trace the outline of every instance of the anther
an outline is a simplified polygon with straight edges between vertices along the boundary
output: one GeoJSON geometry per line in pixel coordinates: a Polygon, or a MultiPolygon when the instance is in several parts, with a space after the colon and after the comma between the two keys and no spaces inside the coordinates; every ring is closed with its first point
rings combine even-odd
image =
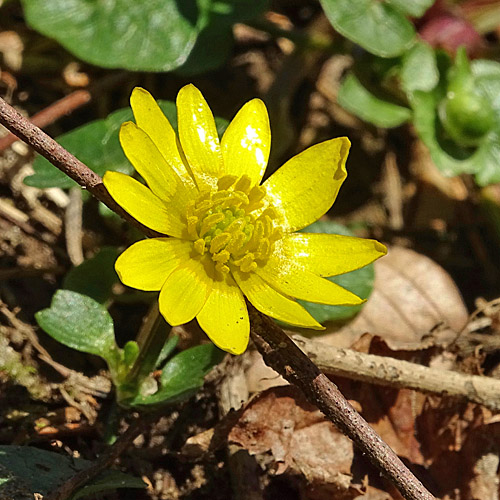
{"type": "Polygon", "coordinates": [[[236,183],[234,187],[235,192],[236,191],[241,191],[247,194],[251,185],[251,180],[249,176],[247,175],[243,175],[236,183]]]}
{"type": "Polygon", "coordinates": [[[200,238],[194,242],[194,248],[199,254],[204,255],[204,254],[206,250],[206,245],[205,240],[200,238]]]}
{"type": "Polygon", "coordinates": [[[187,224],[188,234],[193,237],[197,237],[198,236],[196,228],[197,225],[199,220],[198,217],[194,216],[189,216],[187,219],[187,224]]]}
{"type": "Polygon", "coordinates": [[[218,179],[218,190],[220,191],[229,189],[234,183],[236,181],[237,177],[238,176],[232,175],[225,175],[218,179]]]}
{"type": "Polygon", "coordinates": [[[215,265],[216,270],[222,273],[227,274],[230,270],[228,266],[219,262],[215,265]]]}
{"type": "Polygon", "coordinates": [[[200,236],[204,236],[212,227],[225,219],[225,215],[219,212],[207,216],[204,218],[200,231],[200,236]]]}
{"type": "Polygon", "coordinates": [[[229,261],[231,254],[226,250],[221,250],[221,251],[213,255],[212,258],[215,262],[219,262],[223,264],[227,263],[229,261]]]}
{"type": "Polygon", "coordinates": [[[233,234],[231,240],[228,244],[226,248],[226,250],[232,254],[237,254],[241,249],[245,243],[247,237],[244,233],[240,231],[233,234]]]}
{"type": "Polygon", "coordinates": [[[210,244],[210,251],[213,255],[217,253],[224,248],[231,239],[231,235],[225,232],[218,235],[213,238],[210,244]]]}
{"type": "Polygon", "coordinates": [[[246,253],[242,258],[235,261],[234,262],[235,265],[239,267],[242,272],[250,272],[256,269],[257,265],[254,261],[254,255],[251,253],[246,253]]]}

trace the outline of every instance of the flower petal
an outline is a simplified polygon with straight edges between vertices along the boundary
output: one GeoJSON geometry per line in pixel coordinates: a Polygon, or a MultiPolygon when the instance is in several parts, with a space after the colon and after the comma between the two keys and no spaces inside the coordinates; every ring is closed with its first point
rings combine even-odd
{"type": "Polygon", "coordinates": [[[137,126],[145,132],[151,139],[165,159],[178,175],[188,184],[193,184],[193,180],[189,173],[189,167],[184,163],[183,154],[180,150],[176,134],[168,119],[158,105],[156,101],[148,91],[137,86],[133,91],[130,99],[130,103],[132,108],[137,126]]]}
{"type": "Polygon", "coordinates": [[[115,268],[120,279],[125,285],[142,290],[149,291],[159,291],[168,277],[180,264],[182,260],[188,258],[192,246],[190,242],[181,240],[174,238],[152,238],[137,242],[123,252],[116,261],[115,268]]]}
{"type": "Polygon", "coordinates": [[[221,154],[218,135],[213,115],[206,101],[199,90],[194,85],[188,84],[179,91],[177,98],[178,128],[181,145],[192,172],[198,185],[203,184],[216,187],[218,178],[224,174],[224,167],[221,154]]]}
{"type": "Polygon", "coordinates": [[[221,143],[222,154],[226,173],[239,177],[245,174],[249,176],[255,185],[260,184],[266,168],[271,144],[271,134],[268,114],[265,104],[259,99],[253,99],[245,104],[235,116],[224,133],[221,143]]]}
{"type": "Polygon", "coordinates": [[[212,288],[214,271],[212,262],[206,258],[197,258],[192,257],[186,260],[175,270],[170,275],[165,282],[161,290],[159,297],[159,308],[161,313],[169,324],[174,326],[186,323],[195,318],[203,307],[212,288]],[[207,272],[207,267],[210,275],[207,272]]]}
{"type": "Polygon", "coordinates": [[[285,258],[274,254],[264,266],[256,269],[254,272],[280,293],[299,299],[311,302],[330,305],[358,305],[366,301],[346,289],[301,267],[285,258]]]}
{"type": "Polygon", "coordinates": [[[248,344],[250,327],[248,313],[244,298],[240,290],[230,275],[227,275],[224,280],[217,280],[213,282],[213,288],[204,306],[196,317],[201,327],[216,346],[225,351],[238,355],[243,353],[246,349],[248,344]]]}
{"type": "Polygon", "coordinates": [[[387,253],[387,247],[375,240],[332,234],[308,233],[292,233],[286,235],[276,243],[275,253],[281,253],[283,257],[300,265],[310,271],[324,277],[338,275],[358,269],[374,261],[387,253]]]}
{"type": "Polygon", "coordinates": [[[233,267],[232,274],[241,290],[253,305],[264,314],[292,325],[316,329],[324,329],[302,306],[293,300],[282,295],[254,273],[241,273],[238,269],[233,267]]]}
{"type": "Polygon", "coordinates": [[[348,138],[342,137],[320,143],[311,147],[292,158],[267,179],[263,184],[273,207],[281,213],[283,227],[286,232],[291,232],[305,227],[318,219],[327,212],[334,202],[340,187],[346,177],[345,165],[350,145],[348,138]]]}
{"type": "Polygon", "coordinates": [[[131,177],[119,172],[107,171],[103,178],[103,182],[113,199],[127,211],[133,217],[146,226],[156,231],[176,237],[184,237],[186,233],[186,225],[182,220],[180,214],[180,207],[171,202],[168,206],[159,199],[150,189],[131,177]]]}
{"type": "Polygon", "coordinates": [[[168,203],[175,198],[175,204],[185,207],[189,200],[193,199],[196,195],[197,191],[193,183],[189,184],[183,181],[167,162],[147,133],[132,122],[126,122],[122,124],[119,135],[121,144],[125,154],[137,171],[144,179],[152,191],[157,196],[163,201],[168,203]]]}

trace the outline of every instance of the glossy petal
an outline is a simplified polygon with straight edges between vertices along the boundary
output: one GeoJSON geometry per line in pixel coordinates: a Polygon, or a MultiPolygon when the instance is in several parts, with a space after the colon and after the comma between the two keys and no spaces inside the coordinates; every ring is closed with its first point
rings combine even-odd
{"type": "Polygon", "coordinates": [[[336,138],[313,146],[292,158],[267,179],[263,184],[273,207],[280,212],[283,226],[286,232],[291,232],[305,227],[320,218],[331,207],[346,176],[345,164],[351,142],[346,138],[336,138]]]}
{"type": "Polygon", "coordinates": [[[196,317],[204,305],[211,290],[213,285],[213,263],[207,259],[201,258],[197,258],[191,254],[191,258],[184,260],[178,268],[172,272],[165,282],[161,290],[159,298],[159,308],[161,313],[167,321],[173,326],[187,323],[196,317]],[[207,267],[211,275],[207,274],[207,267]]]}
{"type": "Polygon", "coordinates": [[[186,231],[184,222],[182,222],[180,214],[180,207],[176,207],[173,203],[168,206],[164,203],[145,186],[131,177],[118,172],[107,171],[103,178],[103,182],[113,199],[127,211],[133,217],[146,226],[158,232],[177,237],[183,237],[186,231]]]}
{"type": "Polygon", "coordinates": [[[166,203],[171,202],[175,199],[175,205],[179,207],[185,207],[189,200],[194,198],[197,194],[197,190],[192,183],[190,184],[185,183],[167,162],[146,132],[145,132],[132,122],[125,122],[121,127],[119,136],[122,147],[127,157],[137,171],[144,179],[154,194],[166,203]]]}
{"type": "Polygon", "coordinates": [[[132,108],[137,126],[145,132],[149,136],[165,159],[180,177],[188,184],[194,184],[189,172],[189,167],[185,164],[182,151],[179,148],[178,140],[175,132],[169,121],[160,108],[156,101],[148,91],[137,86],[133,91],[130,99],[130,103],[132,108]]]}
{"type": "Polygon", "coordinates": [[[308,271],[285,258],[280,259],[274,254],[262,268],[258,268],[255,272],[264,280],[275,289],[283,294],[299,299],[311,302],[330,305],[359,305],[365,301],[351,292],[336,284],[328,280],[308,271]]]}
{"type": "Polygon", "coordinates": [[[260,184],[266,168],[271,144],[271,134],[268,114],[265,104],[259,99],[253,99],[244,105],[235,116],[226,130],[221,142],[221,149],[226,173],[239,177],[245,174],[251,178],[254,184],[260,184]]]}
{"type": "Polygon", "coordinates": [[[142,290],[149,291],[159,291],[168,277],[180,264],[183,259],[188,259],[192,244],[189,242],[173,238],[153,238],[139,241],[124,251],[118,258],[115,264],[115,268],[120,279],[125,285],[142,290]]]}
{"type": "Polygon", "coordinates": [[[233,268],[232,273],[239,287],[251,303],[261,312],[269,316],[295,326],[306,327],[319,330],[324,329],[302,306],[293,300],[279,293],[258,276],[254,273],[241,273],[237,268],[233,268]]]}
{"type": "Polygon", "coordinates": [[[214,281],[212,290],[205,304],[197,316],[197,319],[201,327],[212,341],[216,345],[221,349],[236,355],[242,354],[245,351],[248,344],[250,327],[248,313],[244,298],[240,290],[230,275],[227,275],[224,280],[214,281]]]}
{"type": "Polygon", "coordinates": [[[387,253],[387,248],[382,244],[374,240],[341,235],[312,233],[293,233],[285,235],[276,245],[275,254],[281,254],[283,259],[296,263],[308,270],[323,277],[338,275],[358,269],[374,261],[387,253]]]}
{"type": "Polygon", "coordinates": [[[216,186],[218,177],[224,175],[224,168],[218,135],[213,115],[206,101],[199,90],[190,83],[179,91],[177,98],[178,128],[181,145],[192,172],[198,185],[204,185],[216,186]]]}

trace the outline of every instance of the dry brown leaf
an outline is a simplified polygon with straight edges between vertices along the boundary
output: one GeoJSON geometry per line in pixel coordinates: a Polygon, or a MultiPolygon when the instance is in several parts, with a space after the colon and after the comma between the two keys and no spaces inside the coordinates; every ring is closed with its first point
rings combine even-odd
{"type": "Polygon", "coordinates": [[[374,290],[367,303],[358,316],[350,323],[337,331],[318,339],[338,346],[349,347],[365,332],[380,336],[393,350],[417,350],[429,345],[429,334],[439,326],[439,339],[444,342],[455,337],[454,332],[460,331],[467,322],[468,313],[458,289],[446,271],[426,256],[402,247],[392,247],[386,256],[375,263],[376,276],[374,290]]]}
{"type": "Polygon", "coordinates": [[[306,402],[299,390],[292,386],[283,386],[270,389],[260,394],[247,405],[238,421],[229,434],[228,441],[246,449],[252,454],[262,454],[270,451],[276,465],[276,474],[282,473],[289,469],[304,476],[309,483],[329,484],[341,490],[348,490],[351,480],[350,470],[353,457],[352,442],[342,434],[315,408],[306,402]]]}

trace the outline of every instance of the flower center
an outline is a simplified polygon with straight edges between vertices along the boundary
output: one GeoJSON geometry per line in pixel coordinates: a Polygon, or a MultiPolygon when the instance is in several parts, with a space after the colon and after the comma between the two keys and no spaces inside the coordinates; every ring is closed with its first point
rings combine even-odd
{"type": "Polygon", "coordinates": [[[264,209],[265,188],[261,186],[252,186],[250,177],[244,175],[239,178],[228,174],[219,179],[216,191],[202,191],[197,199],[188,205],[186,217],[189,235],[194,238],[194,249],[201,255],[209,252],[217,270],[223,273],[229,272],[229,264],[235,265],[243,272],[250,272],[257,268],[258,264],[265,262],[271,254],[275,243],[282,235],[282,230],[276,223],[278,213],[271,207],[264,209]]]}

